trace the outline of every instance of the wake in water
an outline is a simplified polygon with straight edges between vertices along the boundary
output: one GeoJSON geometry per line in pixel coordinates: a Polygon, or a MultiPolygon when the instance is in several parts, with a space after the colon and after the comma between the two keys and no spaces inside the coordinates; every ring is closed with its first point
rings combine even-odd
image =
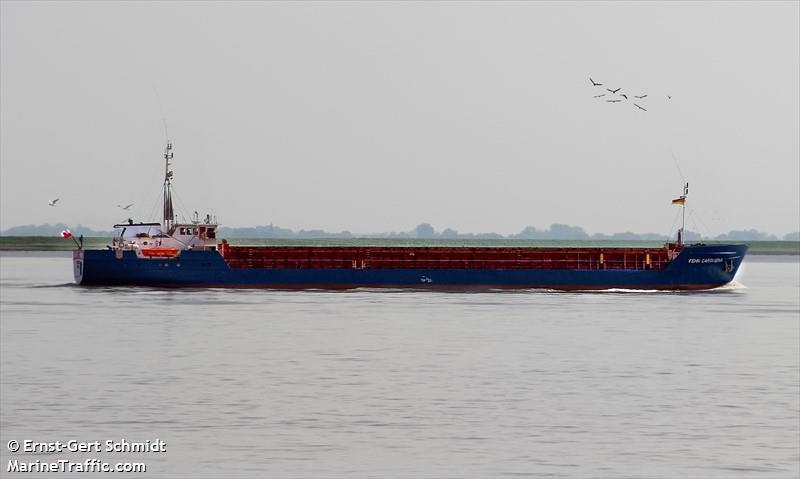
{"type": "Polygon", "coordinates": [[[74,287],[78,287],[79,285],[73,282],[67,282],[69,283],[47,284],[39,284],[29,283],[28,286],[32,288],[53,288],[74,287]]]}
{"type": "Polygon", "coordinates": [[[747,289],[747,286],[741,283],[735,281],[716,288],[703,290],[682,290],[646,289],[636,289],[614,288],[603,290],[592,290],[580,291],[586,293],[643,293],[647,294],[658,293],[662,294],[666,293],[677,294],[720,293],[737,291],[747,289]]]}
{"type": "Polygon", "coordinates": [[[743,284],[736,281],[732,281],[732,282],[715,289],[716,290],[740,290],[747,289],[747,286],[743,284]]]}
{"type": "MultiPolygon", "coordinates": [[[[482,289],[439,289],[417,288],[378,288],[370,287],[339,289],[327,289],[311,288],[298,290],[306,292],[334,292],[339,293],[358,292],[381,293],[441,293],[464,294],[496,293],[513,294],[562,294],[577,293],[581,294],[628,293],[643,293],[647,294],[658,293],[687,294],[740,291],[747,289],[747,285],[734,281],[728,284],[709,290],[680,290],[612,288],[601,290],[565,290],[541,288],[521,289],[494,288],[482,289]]],[[[162,291],[184,291],[188,292],[203,291],[299,291],[295,289],[263,288],[244,289],[236,288],[159,288],[150,286],[94,287],[80,286],[72,281],[68,283],[48,284],[17,284],[17,286],[24,286],[32,288],[74,288],[78,287],[89,290],[124,290],[139,291],[143,290],[162,291]]]]}

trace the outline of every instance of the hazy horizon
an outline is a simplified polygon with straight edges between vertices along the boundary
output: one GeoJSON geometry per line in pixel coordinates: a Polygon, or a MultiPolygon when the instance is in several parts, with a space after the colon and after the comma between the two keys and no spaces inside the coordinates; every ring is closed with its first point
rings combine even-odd
{"type": "Polygon", "coordinates": [[[164,114],[175,149],[174,170],[179,212],[213,213],[227,227],[272,223],[296,230],[310,228],[366,234],[377,231],[406,231],[423,222],[463,232],[518,233],[523,227],[564,223],[605,234],[622,231],[668,233],[680,209],[669,202],[680,194],[684,177],[691,184],[686,227],[710,236],[753,228],[779,236],[800,230],[800,5],[796,2],[750,3],[380,3],[56,3],[3,1],[0,5],[0,231],[16,225],[65,222],[104,230],[131,215],[137,220],[159,219],[159,191],[163,174],[164,114]],[[625,102],[611,104],[592,97],[607,86],[645,97],[642,111],[625,102]],[[116,206],[135,203],[128,213],[116,206]],[[605,85],[593,88],[588,77],[605,85]],[[55,208],[46,203],[61,197],[55,208]]]}
{"type": "MultiPolygon", "coordinates": [[[[457,231],[450,228],[422,223],[407,231],[398,230],[360,233],[345,229],[334,231],[323,230],[318,228],[288,229],[278,225],[256,225],[236,227],[221,226],[218,231],[218,238],[429,238],[456,239],[517,239],[584,240],[661,241],[675,238],[675,234],[634,231],[621,231],[610,233],[593,233],[578,225],[552,224],[545,228],[525,227],[518,232],[505,235],[490,231],[473,232],[457,231]]],[[[0,236],[10,237],[21,236],[59,236],[64,228],[69,228],[74,235],[97,236],[108,236],[114,233],[111,228],[98,230],[82,224],[70,225],[55,223],[56,224],[19,225],[0,231],[0,236]]],[[[778,234],[756,230],[733,230],[717,235],[705,235],[687,228],[685,238],[690,241],[706,240],[717,241],[800,241],[800,231],[778,234]]]]}

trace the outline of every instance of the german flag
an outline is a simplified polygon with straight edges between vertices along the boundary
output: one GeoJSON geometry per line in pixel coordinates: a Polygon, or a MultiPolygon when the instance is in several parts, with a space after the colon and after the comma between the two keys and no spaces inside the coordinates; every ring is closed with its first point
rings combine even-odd
{"type": "Polygon", "coordinates": [[[685,205],[685,199],[687,199],[683,196],[680,197],[671,201],[674,206],[675,204],[680,205],[685,205]]]}

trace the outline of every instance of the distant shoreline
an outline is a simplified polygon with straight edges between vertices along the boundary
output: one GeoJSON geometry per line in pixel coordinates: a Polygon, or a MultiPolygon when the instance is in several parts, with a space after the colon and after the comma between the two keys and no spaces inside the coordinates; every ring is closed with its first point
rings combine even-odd
{"type": "MultiPolygon", "coordinates": [[[[661,247],[664,243],[660,241],[651,241],[631,240],[627,241],[607,240],[537,240],[515,239],[436,239],[410,238],[332,238],[302,239],[288,238],[284,239],[272,238],[231,238],[227,240],[233,245],[296,246],[423,246],[505,247],[599,247],[612,248],[635,247],[661,247]]],[[[49,236],[0,236],[0,251],[67,251],[75,249],[75,244],[72,240],[49,236]]],[[[800,256],[800,241],[731,241],[731,243],[744,243],[750,245],[748,255],[781,255],[800,256]]],[[[88,249],[103,249],[112,242],[110,237],[90,237],[84,239],[84,247],[88,249]]],[[[709,244],[726,243],[719,241],[705,241],[709,244]]]]}

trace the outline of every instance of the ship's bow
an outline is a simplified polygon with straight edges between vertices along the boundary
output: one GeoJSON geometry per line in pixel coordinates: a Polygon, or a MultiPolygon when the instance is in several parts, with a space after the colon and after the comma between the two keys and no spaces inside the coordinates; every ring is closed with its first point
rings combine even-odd
{"type": "Polygon", "coordinates": [[[687,245],[675,261],[673,266],[679,289],[708,289],[722,286],[731,282],[735,277],[749,247],[744,244],[733,244],[703,245],[687,245]]]}

